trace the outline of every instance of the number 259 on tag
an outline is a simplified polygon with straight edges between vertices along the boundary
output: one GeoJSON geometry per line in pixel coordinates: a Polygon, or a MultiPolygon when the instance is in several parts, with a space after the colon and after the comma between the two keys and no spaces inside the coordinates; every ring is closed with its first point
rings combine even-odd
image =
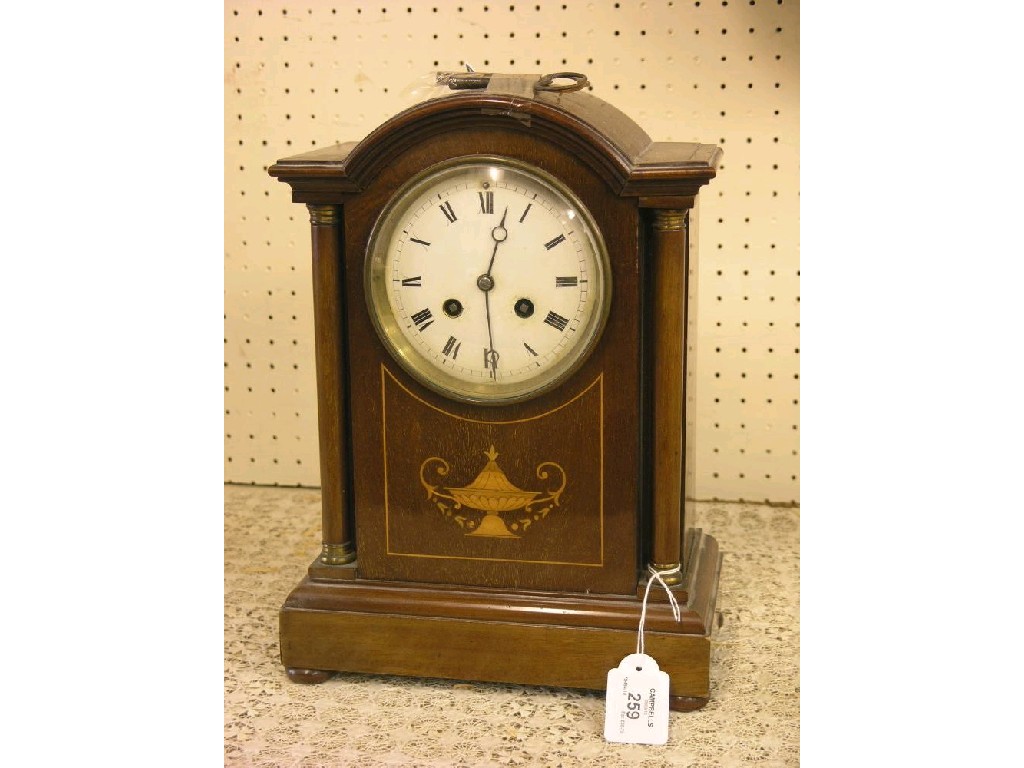
{"type": "Polygon", "coordinates": [[[606,696],[605,739],[610,742],[661,745],[667,743],[668,731],[668,706],[669,678],[667,673],[660,670],[656,661],[651,657],[644,654],[630,654],[623,659],[619,666],[608,672],[606,696]]]}

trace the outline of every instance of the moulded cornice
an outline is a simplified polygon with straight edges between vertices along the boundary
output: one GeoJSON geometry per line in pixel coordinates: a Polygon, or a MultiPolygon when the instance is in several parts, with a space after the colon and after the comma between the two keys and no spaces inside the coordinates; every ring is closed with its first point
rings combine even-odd
{"type": "Polygon", "coordinates": [[[295,202],[341,203],[346,198],[362,191],[395,157],[435,135],[464,129],[493,127],[528,134],[565,148],[594,170],[617,194],[641,198],[689,198],[715,176],[722,150],[713,145],[679,142],[655,142],[630,118],[610,104],[585,92],[561,93],[540,92],[531,98],[518,94],[487,91],[458,92],[414,105],[379,126],[361,141],[340,144],[280,160],[269,169],[269,174],[293,186],[295,202]]]}

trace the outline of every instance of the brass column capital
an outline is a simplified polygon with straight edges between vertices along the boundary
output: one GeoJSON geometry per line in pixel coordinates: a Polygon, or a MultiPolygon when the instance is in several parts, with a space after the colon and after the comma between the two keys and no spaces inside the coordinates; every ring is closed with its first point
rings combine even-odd
{"type": "Polygon", "coordinates": [[[685,227],[687,211],[681,210],[655,209],[654,214],[654,228],[659,231],[682,231],[685,227]]]}
{"type": "Polygon", "coordinates": [[[307,207],[310,213],[310,220],[312,225],[334,226],[337,222],[338,207],[333,205],[308,204],[307,207]]]}

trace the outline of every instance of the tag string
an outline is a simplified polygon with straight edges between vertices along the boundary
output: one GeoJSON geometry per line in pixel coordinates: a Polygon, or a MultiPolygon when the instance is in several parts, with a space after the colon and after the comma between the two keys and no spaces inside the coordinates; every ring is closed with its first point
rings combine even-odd
{"type": "Polygon", "coordinates": [[[668,596],[674,619],[678,622],[681,618],[679,605],[673,593],[662,577],[672,575],[680,572],[681,566],[677,566],[667,570],[658,571],[649,566],[648,570],[650,574],[645,590],[638,632],[637,649],[638,654],[644,654],[644,628],[649,594],[653,583],[657,581],[665,590],[668,596]]]}

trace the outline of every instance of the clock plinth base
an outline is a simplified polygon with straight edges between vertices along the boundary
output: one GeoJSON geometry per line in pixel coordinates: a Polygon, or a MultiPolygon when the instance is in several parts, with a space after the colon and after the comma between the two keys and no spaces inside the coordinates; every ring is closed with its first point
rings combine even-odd
{"type": "MultiPolygon", "coordinates": [[[[281,657],[291,679],[301,682],[320,682],[334,671],[604,690],[608,671],[635,649],[641,602],[633,595],[508,591],[492,588],[362,580],[323,581],[307,577],[290,594],[280,612],[281,657]]],[[[645,649],[670,676],[670,708],[680,711],[698,709],[709,700],[710,638],[721,563],[716,540],[695,530],[695,561],[687,568],[686,599],[680,622],[674,622],[668,603],[649,601],[645,633],[645,649]]]]}

